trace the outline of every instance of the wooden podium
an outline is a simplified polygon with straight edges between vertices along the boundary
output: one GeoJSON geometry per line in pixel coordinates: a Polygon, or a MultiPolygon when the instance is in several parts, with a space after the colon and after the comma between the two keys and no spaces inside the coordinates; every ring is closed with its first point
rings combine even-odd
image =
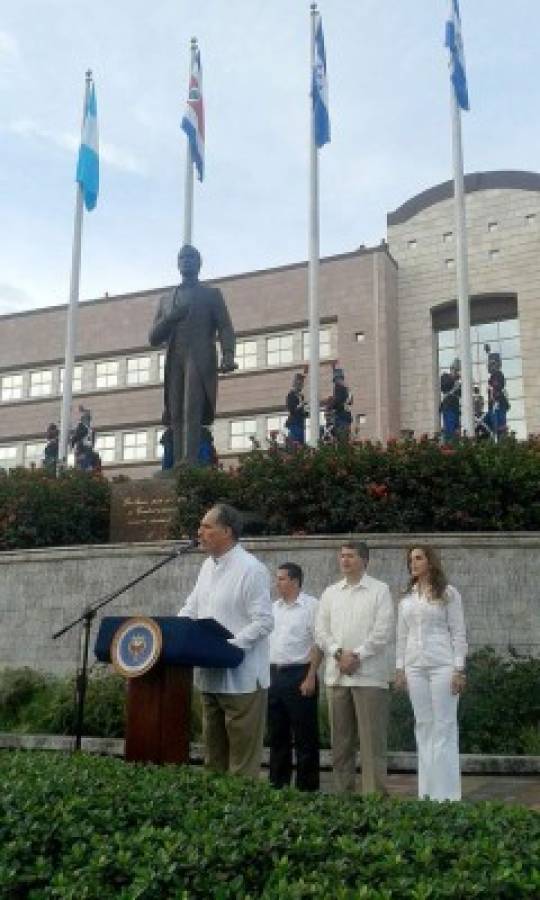
{"type": "MultiPolygon", "coordinates": [[[[227,642],[232,635],[215,620],[193,620],[181,617],[150,617],[159,629],[162,637],[160,657],[156,663],[139,675],[131,675],[127,679],[127,716],[125,748],[126,761],[184,764],[189,763],[193,666],[218,668],[239,666],[243,658],[243,651],[227,642]]],[[[106,617],[101,621],[95,648],[95,656],[102,662],[111,663],[111,651],[115,653],[115,636],[122,627],[133,623],[131,634],[137,636],[137,621],[148,621],[146,617],[106,617]]],[[[136,642],[140,647],[141,637],[136,642]]]]}

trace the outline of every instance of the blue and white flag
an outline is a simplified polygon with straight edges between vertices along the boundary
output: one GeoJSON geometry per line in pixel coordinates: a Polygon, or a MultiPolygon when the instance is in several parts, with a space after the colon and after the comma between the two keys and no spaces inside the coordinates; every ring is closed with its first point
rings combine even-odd
{"type": "Polygon", "coordinates": [[[469,110],[469,102],[463,42],[462,38],[460,13],[458,0],[450,0],[449,18],[446,24],[445,46],[449,48],[451,80],[454,88],[457,103],[462,110],[469,110]]]}
{"type": "Polygon", "coordinates": [[[96,206],[99,190],[99,161],[98,138],[97,109],[94,84],[92,82],[87,93],[86,103],[76,175],[76,180],[81,186],[85,207],[89,212],[96,206]]]}
{"type": "Polygon", "coordinates": [[[182,119],[181,126],[188,138],[192,159],[196,167],[199,181],[203,181],[204,173],[204,153],[205,131],[204,110],[202,88],[202,70],[200,56],[198,49],[193,57],[186,111],[182,119]]]}
{"type": "Polygon", "coordinates": [[[315,31],[314,62],[312,77],[312,95],[314,119],[315,143],[318,149],[331,140],[328,101],[328,89],[325,50],[321,15],[316,13],[315,31]]]}

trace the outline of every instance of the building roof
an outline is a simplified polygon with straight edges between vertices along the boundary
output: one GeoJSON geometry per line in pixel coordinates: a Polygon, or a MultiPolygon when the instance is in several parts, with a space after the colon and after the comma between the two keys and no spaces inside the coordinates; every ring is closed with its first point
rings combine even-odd
{"type": "MultiPolygon", "coordinates": [[[[540,174],[534,172],[514,170],[499,170],[493,171],[472,173],[465,175],[465,193],[488,190],[501,189],[533,191],[540,192],[540,174]]],[[[395,210],[387,214],[387,227],[391,227],[404,223],[422,211],[436,204],[453,197],[454,193],[453,180],[449,180],[433,186],[409,199],[395,210]]]]}

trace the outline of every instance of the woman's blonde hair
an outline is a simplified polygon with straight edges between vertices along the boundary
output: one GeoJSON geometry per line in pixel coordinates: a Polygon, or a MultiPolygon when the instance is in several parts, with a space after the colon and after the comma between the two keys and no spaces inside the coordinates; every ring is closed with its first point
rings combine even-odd
{"type": "MultiPolygon", "coordinates": [[[[412,552],[416,549],[422,551],[427,558],[428,566],[428,578],[431,590],[431,599],[443,601],[447,600],[447,593],[448,581],[442,567],[440,558],[436,550],[432,547],[427,545],[415,544],[407,549],[407,567],[410,575],[411,573],[411,558],[412,552]]],[[[417,580],[411,574],[405,593],[409,593],[414,586],[417,580]]]]}

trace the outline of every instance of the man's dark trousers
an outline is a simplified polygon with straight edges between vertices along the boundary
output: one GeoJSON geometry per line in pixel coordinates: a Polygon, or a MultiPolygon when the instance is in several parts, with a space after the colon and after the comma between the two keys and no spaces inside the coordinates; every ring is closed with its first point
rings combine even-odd
{"type": "Polygon", "coordinates": [[[278,788],[290,785],[292,774],[292,750],[294,741],[296,757],[296,786],[299,790],[312,791],[319,789],[319,740],[318,717],[318,690],[310,697],[303,696],[300,692],[300,686],[308,673],[309,664],[284,666],[271,665],[271,682],[268,695],[268,729],[270,749],[270,783],[278,788]]]}

